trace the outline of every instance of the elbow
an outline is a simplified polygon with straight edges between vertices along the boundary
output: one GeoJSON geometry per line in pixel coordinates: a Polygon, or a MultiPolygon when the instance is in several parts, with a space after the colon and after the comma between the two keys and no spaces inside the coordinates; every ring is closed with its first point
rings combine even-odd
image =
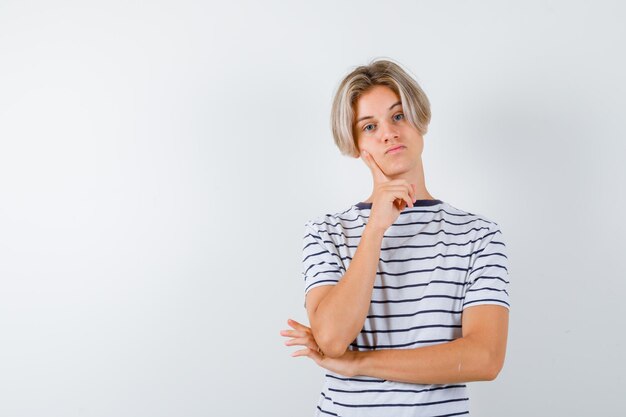
{"type": "Polygon", "coordinates": [[[496,379],[500,371],[500,369],[494,366],[490,366],[492,367],[487,367],[487,368],[484,375],[481,379],[484,381],[492,381],[496,379]]]}
{"type": "Polygon", "coordinates": [[[503,367],[504,361],[504,355],[491,355],[485,368],[486,371],[485,376],[485,381],[492,381],[496,379],[503,367]]]}
{"type": "Polygon", "coordinates": [[[322,351],[323,351],[325,356],[332,358],[339,358],[344,355],[347,350],[347,347],[336,343],[334,345],[330,345],[325,351],[322,347],[322,351]]]}
{"type": "Polygon", "coordinates": [[[338,358],[342,356],[346,352],[348,345],[340,342],[335,338],[327,335],[321,334],[318,340],[316,337],[317,343],[320,349],[321,349],[325,356],[332,358],[338,358]]]}

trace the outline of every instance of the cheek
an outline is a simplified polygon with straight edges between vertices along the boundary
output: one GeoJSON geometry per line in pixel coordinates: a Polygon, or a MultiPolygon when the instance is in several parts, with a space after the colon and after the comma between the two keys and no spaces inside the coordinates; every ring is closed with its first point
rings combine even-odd
{"type": "Polygon", "coordinates": [[[371,153],[372,148],[373,148],[371,143],[365,138],[359,138],[357,141],[357,145],[359,150],[365,150],[371,153]]]}

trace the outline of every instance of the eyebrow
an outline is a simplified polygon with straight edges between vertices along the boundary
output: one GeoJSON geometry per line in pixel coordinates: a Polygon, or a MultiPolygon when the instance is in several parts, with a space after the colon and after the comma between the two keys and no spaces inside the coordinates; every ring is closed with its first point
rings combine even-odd
{"type": "MultiPolygon", "coordinates": [[[[357,123],[365,119],[372,118],[374,117],[372,116],[364,116],[360,118],[355,122],[357,123]]],[[[400,100],[389,107],[389,111],[390,110],[394,107],[402,104],[400,100]]]]}

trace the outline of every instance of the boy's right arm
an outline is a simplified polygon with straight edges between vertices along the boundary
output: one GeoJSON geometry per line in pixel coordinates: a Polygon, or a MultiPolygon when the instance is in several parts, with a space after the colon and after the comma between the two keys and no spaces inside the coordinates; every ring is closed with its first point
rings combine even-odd
{"type": "Polygon", "coordinates": [[[369,309],[380,253],[384,229],[366,226],[354,256],[346,272],[336,285],[325,285],[311,289],[307,294],[305,303],[313,335],[318,345],[325,355],[331,357],[338,357],[343,354],[362,329],[369,309]]]}

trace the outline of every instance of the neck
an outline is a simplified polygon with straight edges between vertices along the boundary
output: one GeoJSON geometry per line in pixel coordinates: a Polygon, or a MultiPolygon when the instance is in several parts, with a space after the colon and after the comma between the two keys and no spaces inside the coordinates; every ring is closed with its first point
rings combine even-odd
{"type": "MultiPolygon", "coordinates": [[[[431,200],[435,199],[428,191],[425,184],[425,180],[423,168],[422,163],[420,159],[418,164],[410,171],[403,172],[397,175],[388,175],[391,180],[399,179],[403,179],[407,181],[412,184],[416,185],[416,189],[415,200],[431,200]]],[[[373,199],[373,194],[371,194],[365,202],[371,203],[373,199]]]]}

